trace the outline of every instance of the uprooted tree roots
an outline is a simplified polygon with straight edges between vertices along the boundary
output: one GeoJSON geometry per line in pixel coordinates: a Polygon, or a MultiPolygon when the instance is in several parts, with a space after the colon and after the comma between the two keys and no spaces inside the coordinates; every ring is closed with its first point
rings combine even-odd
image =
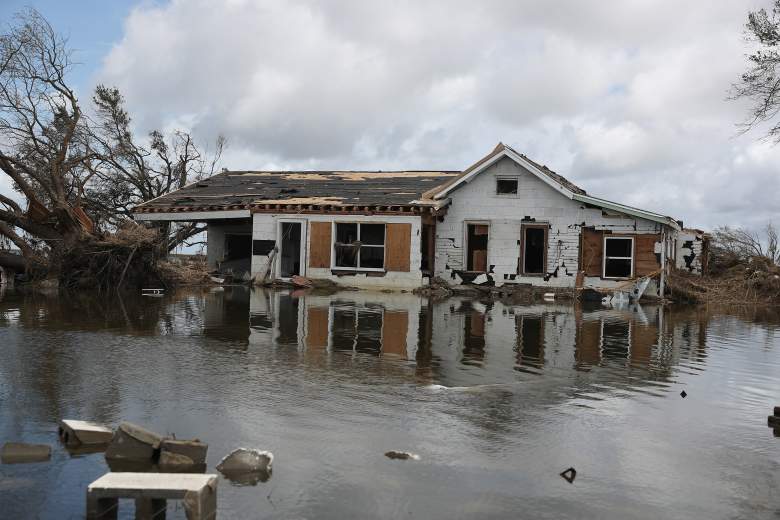
{"type": "Polygon", "coordinates": [[[59,280],[61,289],[97,289],[103,291],[153,286],[166,286],[157,269],[159,255],[157,231],[140,227],[129,227],[107,236],[98,238],[90,236],[84,238],[62,256],[59,267],[59,280]]]}

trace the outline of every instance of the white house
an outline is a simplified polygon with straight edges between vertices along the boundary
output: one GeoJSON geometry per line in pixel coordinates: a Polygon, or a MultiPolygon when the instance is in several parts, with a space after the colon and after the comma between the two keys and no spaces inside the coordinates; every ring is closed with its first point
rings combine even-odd
{"type": "Polygon", "coordinates": [[[559,175],[501,143],[492,152],[464,171],[286,171],[227,171],[138,206],[134,211],[137,221],[200,221],[208,223],[208,260],[211,267],[260,281],[283,280],[298,275],[366,288],[413,288],[425,285],[435,276],[451,284],[468,283],[478,277],[494,284],[528,284],[552,287],[618,287],[633,279],[650,276],[660,282],[649,289],[657,292],[667,268],[677,265],[700,271],[703,262],[691,263],[677,258],[684,247],[679,243],[682,224],[671,217],[594,197],[559,175]]]}

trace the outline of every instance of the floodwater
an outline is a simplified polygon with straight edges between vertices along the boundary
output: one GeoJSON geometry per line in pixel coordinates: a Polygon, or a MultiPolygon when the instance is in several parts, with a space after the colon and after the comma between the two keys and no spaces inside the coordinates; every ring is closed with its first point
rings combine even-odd
{"type": "MultiPolygon", "coordinates": [[[[71,455],[56,442],[57,421],[64,417],[116,424],[125,419],[180,438],[198,437],[209,443],[208,470],[236,446],[270,450],[275,454],[274,472],[268,481],[244,487],[219,477],[218,518],[431,518],[573,518],[656,519],[777,518],[780,508],[780,444],[765,419],[780,402],[780,318],[771,311],[708,311],[703,309],[647,306],[618,309],[561,304],[509,305],[454,298],[436,303],[410,294],[344,292],[329,297],[231,287],[212,291],[184,291],[158,298],[76,295],[48,297],[6,293],[0,301],[0,441],[46,442],[54,447],[50,462],[0,465],[0,518],[83,518],[86,486],[108,470],[102,453],[71,455]],[[383,455],[390,449],[418,453],[420,461],[391,460],[383,455]],[[571,466],[578,472],[571,484],[558,475],[571,466]]],[[[184,518],[182,507],[170,502],[167,518],[184,518]]],[[[133,518],[133,504],[121,502],[119,518],[133,518]]]]}

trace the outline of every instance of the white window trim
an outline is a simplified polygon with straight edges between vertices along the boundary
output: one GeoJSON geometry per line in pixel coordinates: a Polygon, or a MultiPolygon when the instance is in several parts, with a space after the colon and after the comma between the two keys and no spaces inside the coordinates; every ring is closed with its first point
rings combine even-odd
{"type": "Polygon", "coordinates": [[[485,273],[489,272],[490,260],[490,240],[491,234],[490,221],[478,220],[463,220],[463,240],[462,267],[464,272],[477,272],[475,271],[467,271],[468,263],[468,225],[484,225],[488,226],[488,243],[487,250],[486,269],[485,273]]]}
{"type": "Polygon", "coordinates": [[[495,181],[495,195],[498,197],[502,197],[515,198],[519,196],[520,177],[516,176],[496,176],[495,181]],[[511,180],[516,182],[516,193],[498,193],[498,182],[502,180],[511,180]]]}
{"type": "Polygon", "coordinates": [[[630,279],[634,276],[635,263],[634,259],[635,253],[635,244],[634,237],[626,236],[605,236],[603,245],[602,278],[607,279],[621,280],[630,279]],[[606,253],[608,240],[616,240],[614,239],[623,240],[631,240],[631,257],[620,257],[610,256],[609,259],[628,259],[631,263],[631,271],[629,277],[618,277],[606,276],[606,263],[608,258],[606,253]]]}
{"type": "Polygon", "coordinates": [[[331,270],[353,272],[386,272],[384,265],[386,258],[386,250],[383,259],[383,268],[374,268],[360,267],[360,257],[358,251],[358,266],[354,267],[336,266],[336,253],[335,249],[336,241],[336,226],[339,224],[356,224],[358,229],[358,241],[360,240],[361,228],[361,224],[374,225],[383,225],[384,229],[383,246],[373,245],[363,245],[360,247],[381,247],[384,251],[386,247],[387,222],[361,221],[332,221],[331,242],[331,270]]]}

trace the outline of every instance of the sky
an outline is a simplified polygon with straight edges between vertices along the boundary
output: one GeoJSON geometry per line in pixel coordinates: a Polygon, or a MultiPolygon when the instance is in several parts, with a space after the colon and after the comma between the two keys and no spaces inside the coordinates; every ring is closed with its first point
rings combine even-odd
{"type": "Polygon", "coordinates": [[[780,216],[780,146],[764,140],[761,129],[741,135],[737,126],[748,114],[747,102],[727,100],[730,86],[748,66],[745,56],[751,49],[743,34],[747,12],[770,4],[770,0],[686,0],[623,0],[617,3],[600,0],[469,0],[387,1],[229,0],[113,1],[5,0],[0,4],[0,21],[27,5],[37,8],[58,30],[68,35],[80,64],[72,79],[84,101],[98,82],[118,87],[126,97],[135,132],[142,137],[154,129],[191,131],[204,147],[223,134],[229,141],[222,166],[239,169],[465,169],[502,141],[573,181],[594,195],[670,215],[690,226],[708,229],[721,225],[757,228],[780,216]]]}

